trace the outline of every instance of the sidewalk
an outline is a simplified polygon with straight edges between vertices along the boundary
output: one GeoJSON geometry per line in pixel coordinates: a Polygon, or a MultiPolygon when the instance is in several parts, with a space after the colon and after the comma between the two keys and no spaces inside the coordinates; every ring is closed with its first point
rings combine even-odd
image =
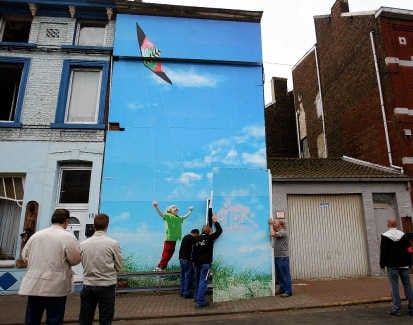
{"type": "MultiPolygon", "coordinates": [[[[297,281],[293,287],[293,296],[288,298],[268,297],[226,302],[215,303],[208,307],[201,309],[195,309],[193,299],[183,299],[176,293],[125,293],[117,295],[115,320],[146,319],[155,319],[173,317],[184,317],[198,315],[229,314],[263,311],[271,311],[308,308],[323,307],[390,301],[389,284],[386,277],[369,277],[368,278],[335,280],[311,281],[297,281]]],[[[22,324],[24,319],[25,303],[26,298],[16,295],[10,296],[0,296],[0,324],[22,324]]],[[[80,302],[79,295],[73,294],[69,296],[66,308],[65,323],[77,323],[80,302]]]]}

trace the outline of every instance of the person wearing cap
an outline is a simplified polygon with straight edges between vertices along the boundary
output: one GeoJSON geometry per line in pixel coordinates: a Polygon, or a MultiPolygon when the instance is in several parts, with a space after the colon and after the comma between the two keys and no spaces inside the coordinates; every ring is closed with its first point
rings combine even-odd
{"type": "Polygon", "coordinates": [[[46,310],[46,324],[62,324],[64,315],[67,296],[72,290],[72,272],[71,267],[80,263],[80,253],[79,244],[74,235],[66,230],[69,223],[70,214],[68,210],[64,209],[56,209],[53,214],[51,220],[52,226],[39,231],[32,235],[22,251],[22,258],[27,264],[27,271],[21,283],[18,294],[28,296],[27,301],[25,319],[25,325],[40,324],[44,310],[46,310]]]}
{"type": "Polygon", "coordinates": [[[191,291],[193,288],[193,279],[194,269],[192,260],[192,256],[193,246],[196,240],[199,235],[199,229],[192,229],[189,234],[183,237],[180,247],[179,253],[180,267],[181,267],[180,274],[180,293],[182,297],[187,298],[192,298],[193,296],[191,291]]]}
{"type": "Polygon", "coordinates": [[[156,201],[154,200],[152,204],[159,216],[165,221],[165,225],[166,233],[162,255],[160,261],[155,269],[157,272],[166,270],[168,262],[172,257],[175,250],[176,245],[176,241],[181,239],[182,235],[182,227],[183,221],[189,217],[192,212],[193,208],[189,206],[188,213],[183,216],[178,216],[179,209],[174,205],[168,206],[165,213],[161,212],[156,201]]]}

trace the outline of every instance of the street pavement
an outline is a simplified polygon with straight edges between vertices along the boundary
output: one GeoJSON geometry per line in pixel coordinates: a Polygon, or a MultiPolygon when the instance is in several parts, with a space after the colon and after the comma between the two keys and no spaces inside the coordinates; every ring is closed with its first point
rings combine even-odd
{"type": "MultiPolygon", "coordinates": [[[[252,313],[301,310],[306,309],[349,306],[353,305],[386,302],[390,302],[390,295],[388,279],[384,277],[368,277],[366,278],[316,281],[296,281],[293,286],[293,296],[286,298],[282,298],[278,296],[257,298],[227,302],[216,302],[207,307],[201,309],[195,308],[193,300],[180,297],[176,292],[130,293],[117,294],[116,301],[115,321],[135,321],[129,323],[144,323],[149,324],[166,319],[173,320],[205,316],[236,315],[252,313]]],[[[0,296],[0,324],[23,324],[26,298],[17,295],[0,296]]],[[[80,301],[78,294],[73,294],[68,297],[65,316],[65,323],[77,323],[80,301]]],[[[403,301],[405,309],[408,302],[403,301]]],[[[385,315],[390,309],[390,303],[385,315]]]]}

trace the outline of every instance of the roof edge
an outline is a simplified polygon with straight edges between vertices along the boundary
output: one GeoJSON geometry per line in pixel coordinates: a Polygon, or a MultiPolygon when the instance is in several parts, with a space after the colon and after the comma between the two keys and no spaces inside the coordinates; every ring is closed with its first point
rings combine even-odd
{"type": "Polygon", "coordinates": [[[230,9],[187,6],[180,5],[160,4],[116,0],[117,13],[124,14],[141,14],[155,16],[180,17],[219,20],[250,22],[260,23],[262,17],[263,11],[254,11],[230,9]]]}
{"type": "Polygon", "coordinates": [[[355,158],[343,155],[342,158],[345,161],[372,168],[396,174],[403,175],[403,168],[398,166],[393,165],[389,167],[378,164],[373,163],[355,158]]]}

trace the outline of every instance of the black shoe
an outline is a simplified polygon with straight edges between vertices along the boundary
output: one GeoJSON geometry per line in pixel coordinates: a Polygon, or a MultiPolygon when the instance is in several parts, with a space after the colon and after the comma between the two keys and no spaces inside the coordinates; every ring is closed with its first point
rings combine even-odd
{"type": "Polygon", "coordinates": [[[411,316],[413,316],[413,310],[411,311],[409,311],[408,315],[411,316]]]}
{"type": "Polygon", "coordinates": [[[390,314],[392,316],[401,316],[401,315],[400,311],[391,311],[390,314]]]}
{"type": "Polygon", "coordinates": [[[204,308],[209,306],[209,303],[206,303],[201,305],[199,304],[195,304],[195,308],[204,308]]]}
{"type": "Polygon", "coordinates": [[[279,297],[285,298],[289,297],[292,295],[287,293],[283,293],[279,295],[281,296],[279,297]]]}

